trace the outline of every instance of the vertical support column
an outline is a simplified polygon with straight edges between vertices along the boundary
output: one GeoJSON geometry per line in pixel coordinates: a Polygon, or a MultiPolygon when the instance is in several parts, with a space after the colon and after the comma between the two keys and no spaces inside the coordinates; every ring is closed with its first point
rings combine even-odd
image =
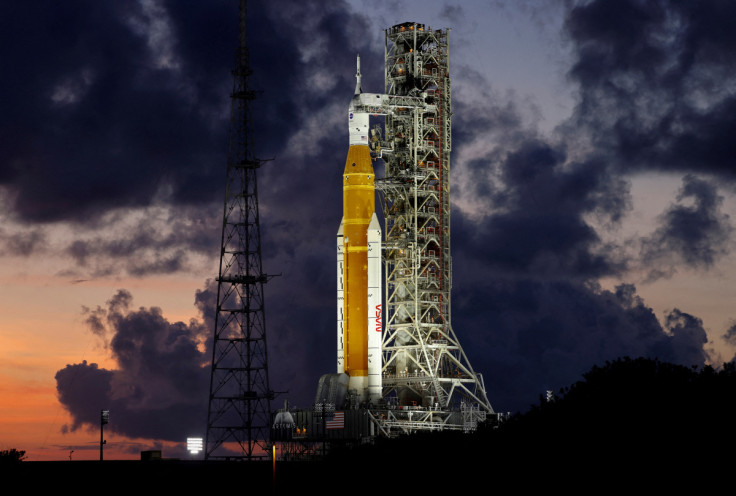
{"type": "Polygon", "coordinates": [[[386,168],[386,177],[382,183],[384,216],[386,220],[384,258],[386,274],[386,322],[383,350],[386,374],[393,378],[383,394],[396,394],[399,403],[405,405],[418,404],[454,410],[465,400],[480,405],[484,411],[492,413],[481,378],[472,369],[452,329],[451,315],[450,187],[451,118],[448,30],[433,30],[423,24],[406,22],[385,30],[385,89],[390,96],[424,99],[423,104],[412,108],[397,108],[386,119],[386,168]]]}

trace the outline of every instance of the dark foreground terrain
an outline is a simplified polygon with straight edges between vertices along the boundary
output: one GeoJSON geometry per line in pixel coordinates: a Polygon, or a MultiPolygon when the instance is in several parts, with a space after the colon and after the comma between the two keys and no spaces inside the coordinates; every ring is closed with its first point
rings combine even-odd
{"type": "Polygon", "coordinates": [[[730,363],[719,370],[690,368],[644,359],[622,359],[591,370],[583,380],[559,392],[554,402],[541,401],[527,412],[507,420],[500,427],[484,426],[473,434],[445,432],[407,436],[394,440],[377,439],[376,443],[349,450],[336,449],[322,462],[277,462],[275,480],[270,462],[210,462],[173,460],[29,462],[0,464],[0,473],[7,488],[19,483],[19,490],[112,494],[231,494],[492,494],[549,490],[569,494],[608,494],[616,492],[669,491],[704,493],[719,487],[731,487],[736,458],[733,447],[736,440],[736,367],[730,363]]]}

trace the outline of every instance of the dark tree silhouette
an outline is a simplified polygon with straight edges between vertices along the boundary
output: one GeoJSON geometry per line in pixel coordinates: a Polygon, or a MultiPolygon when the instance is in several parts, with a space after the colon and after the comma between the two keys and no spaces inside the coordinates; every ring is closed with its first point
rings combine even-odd
{"type": "Polygon", "coordinates": [[[19,450],[12,448],[13,449],[0,450],[0,463],[17,463],[23,461],[26,457],[25,450],[19,450]]]}

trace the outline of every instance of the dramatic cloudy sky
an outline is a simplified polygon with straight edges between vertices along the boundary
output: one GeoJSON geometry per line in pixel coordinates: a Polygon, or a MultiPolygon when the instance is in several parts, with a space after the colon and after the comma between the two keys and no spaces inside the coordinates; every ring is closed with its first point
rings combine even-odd
{"type": "MultiPolygon", "coordinates": [[[[261,90],[254,115],[258,156],[273,159],[258,172],[265,271],[282,275],[268,282],[266,297],[271,385],[295,406],[310,406],[319,375],[334,369],[335,295],[334,237],[341,217],[341,175],[346,153],[345,109],[353,90],[355,54],[361,54],[365,91],[383,91],[383,28],[413,20],[437,28],[450,28],[453,93],[453,326],[475,370],[483,374],[491,402],[498,411],[523,411],[548,389],[558,389],[580,379],[591,366],[622,356],[649,356],[687,365],[720,364],[733,358],[736,344],[734,221],[736,209],[736,39],[736,3],[729,0],[370,1],[250,1],[249,24],[254,85],[261,90]]],[[[141,449],[163,448],[166,456],[180,455],[184,438],[205,433],[215,275],[218,261],[234,51],[237,40],[237,0],[186,2],[155,0],[39,2],[0,2],[0,346],[0,449],[26,449],[32,459],[97,458],[99,410],[112,411],[106,434],[110,456],[135,457],[141,449]]]]}

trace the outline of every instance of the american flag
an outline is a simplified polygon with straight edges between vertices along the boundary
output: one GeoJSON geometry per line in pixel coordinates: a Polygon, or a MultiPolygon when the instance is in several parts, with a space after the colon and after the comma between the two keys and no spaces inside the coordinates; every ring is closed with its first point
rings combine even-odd
{"type": "Polygon", "coordinates": [[[326,419],[326,429],[344,429],[344,412],[340,411],[336,411],[331,419],[326,419]]]}

